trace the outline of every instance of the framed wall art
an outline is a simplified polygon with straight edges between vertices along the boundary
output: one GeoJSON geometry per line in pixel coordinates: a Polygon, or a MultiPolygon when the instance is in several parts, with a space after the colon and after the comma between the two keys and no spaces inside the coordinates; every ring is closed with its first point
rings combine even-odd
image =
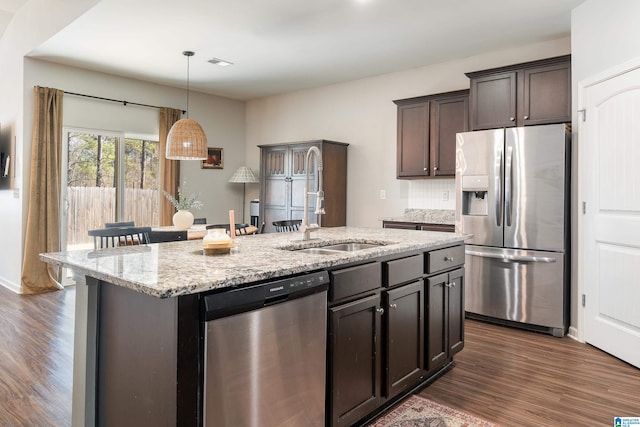
{"type": "Polygon", "coordinates": [[[223,148],[216,148],[208,147],[207,152],[207,159],[202,161],[201,168],[204,169],[223,169],[223,148]]]}

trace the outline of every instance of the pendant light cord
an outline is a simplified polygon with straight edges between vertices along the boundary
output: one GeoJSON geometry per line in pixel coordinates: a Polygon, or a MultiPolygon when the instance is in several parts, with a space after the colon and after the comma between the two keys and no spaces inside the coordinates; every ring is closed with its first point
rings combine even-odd
{"type": "Polygon", "coordinates": [[[187,58],[187,106],[186,117],[188,120],[189,116],[189,103],[190,81],[190,57],[195,55],[196,54],[192,51],[183,51],[183,56],[184,54],[187,58]]]}
{"type": "Polygon", "coordinates": [[[186,115],[188,120],[189,116],[189,101],[190,81],[190,56],[192,55],[187,55],[187,113],[186,115]]]}

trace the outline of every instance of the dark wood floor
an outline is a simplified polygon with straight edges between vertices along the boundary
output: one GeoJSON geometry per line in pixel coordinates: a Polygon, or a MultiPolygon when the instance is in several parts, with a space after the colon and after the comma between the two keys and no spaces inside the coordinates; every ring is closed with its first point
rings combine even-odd
{"type": "MultiPolygon", "coordinates": [[[[588,345],[578,343],[568,338],[559,338],[467,320],[465,349],[455,357],[456,367],[423,391],[420,395],[505,426],[612,426],[614,416],[640,416],[640,371],[588,345]]],[[[75,288],[34,296],[19,296],[0,286],[0,426],[69,426],[71,422],[71,400],[73,327],[75,288]]]]}
{"type": "Polygon", "coordinates": [[[465,324],[465,348],[454,358],[456,365],[453,369],[419,394],[435,401],[504,426],[613,426],[613,420],[615,416],[640,417],[640,370],[617,359],[589,345],[580,343],[568,338],[557,338],[547,335],[467,320],[465,324]]]}
{"type": "Polygon", "coordinates": [[[73,361],[73,329],[75,294],[75,288],[40,295],[26,296],[18,295],[0,286],[0,426],[71,426],[72,365],[73,361]]]}

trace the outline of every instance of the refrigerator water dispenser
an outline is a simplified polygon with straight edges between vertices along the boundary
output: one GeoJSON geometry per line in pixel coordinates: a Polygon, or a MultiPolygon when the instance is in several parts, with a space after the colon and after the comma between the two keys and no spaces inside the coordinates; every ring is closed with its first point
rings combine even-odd
{"type": "Polygon", "coordinates": [[[470,176],[462,176],[462,215],[483,216],[487,216],[488,212],[488,182],[489,180],[487,175],[474,175],[470,176]]]}

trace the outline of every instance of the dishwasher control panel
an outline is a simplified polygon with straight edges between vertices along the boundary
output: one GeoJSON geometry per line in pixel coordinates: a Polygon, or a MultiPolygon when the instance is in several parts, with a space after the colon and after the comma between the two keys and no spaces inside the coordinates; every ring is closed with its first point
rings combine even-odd
{"type": "Polygon", "coordinates": [[[230,290],[225,292],[211,294],[204,296],[204,316],[206,321],[258,308],[286,300],[313,293],[320,292],[328,288],[329,276],[325,270],[287,278],[230,290]]]}

